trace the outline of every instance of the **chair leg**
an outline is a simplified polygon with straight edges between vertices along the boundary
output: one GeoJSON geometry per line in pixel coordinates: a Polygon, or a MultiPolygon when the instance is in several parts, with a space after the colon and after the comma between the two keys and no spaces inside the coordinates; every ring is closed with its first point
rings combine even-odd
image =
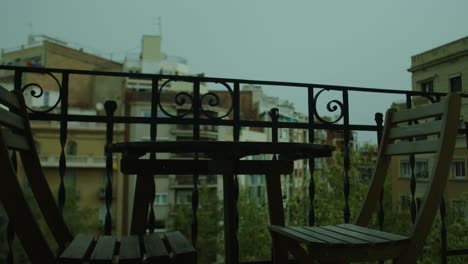
{"type": "Polygon", "coordinates": [[[283,240],[276,234],[272,233],[271,235],[272,239],[272,255],[273,263],[276,264],[284,264],[288,263],[288,251],[286,246],[283,240]]]}

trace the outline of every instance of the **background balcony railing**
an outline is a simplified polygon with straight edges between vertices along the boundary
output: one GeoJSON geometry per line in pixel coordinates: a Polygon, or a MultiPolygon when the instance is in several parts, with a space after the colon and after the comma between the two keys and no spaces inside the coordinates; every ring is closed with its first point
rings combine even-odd
{"type": "MultiPolygon", "coordinates": [[[[79,155],[67,155],[67,167],[70,168],[106,168],[105,156],[101,156],[97,157],[95,156],[79,155]]],[[[44,167],[59,167],[59,163],[60,159],[59,155],[41,155],[40,157],[41,165],[44,167]]]]}
{"type": "MultiPolygon", "coordinates": [[[[93,167],[106,169],[106,184],[104,194],[106,212],[104,222],[104,233],[109,233],[112,229],[111,210],[114,199],[112,188],[115,163],[111,153],[106,153],[105,157],[93,157],[66,155],[65,147],[69,133],[68,128],[84,125],[82,127],[106,126],[106,144],[113,142],[114,126],[124,126],[129,130],[134,125],[143,125],[148,128],[149,140],[156,141],[162,139],[167,140],[167,135],[157,134],[164,125],[175,125],[173,132],[179,133],[181,128],[190,128],[183,131],[184,137],[196,140],[204,140],[204,133],[218,135],[221,127],[231,136],[231,140],[235,142],[242,140],[241,134],[251,128],[252,134],[259,131],[271,132],[273,125],[268,118],[265,111],[254,119],[250,113],[241,111],[241,86],[248,85],[278,88],[285,92],[300,90],[304,96],[298,99],[305,101],[307,107],[306,112],[301,118],[293,119],[282,116],[275,125],[280,131],[280,140],[291,140],[291,135],[286,132],[290,130],[304,131],[304,141],[331,144],[335,142],[342,155],[339,160],[342,166],[342,194],[334,196],[343,198],[342,221],[348,223],[353,217],[350,204],[357,201],[350,201],[353,190],[350,177],[353,166],[350,153],[356,148],[355,132],[371,134],[375,142],[380,138],[382,129],[382,113],[391,105],[381,105],[374,109],[368,109],[370,119],[365,122],[356,122],[355,107],[363,102],[349,99],[354,96],[365,97],[398,97],[404,107],[412,107],[416,101],[436,102],[446,94],[403,90],[375,89],[307,83],[281,82],[202,77],[131,73],[0,66],[0,84],[22,91],[28,96],[38,97],[43,94],[39,92],[32,94],[30,90],[33,86],[38,91],[46,91],[53,84],[59,93],[57,101],[44,108],[38,109],[31,108],[30,118],[36,122],[57,122],[58,129],[57,143],[67,162],[59,162],[61,156],[42,156],[41,160],[44,167],[58,167],[60,176],[60,186],[59,193],[64,193],[65,171],[70,168],[93,167]],[[128,86],[121,89],[142,88],[148,94],[140,95],[138,100],[146,99],[150,109],[150,116],[131,115],[130,103],[124,99],[132,96],[117,96],[121,91],[98,93],[108,87],[101,86],[96,82],[94,97],[100,102],[104,100],[117,100],[117,111],[107,108],[102,110],[102,105],[96,104],[96,114],[85,114],[72,111],[73,105],[69,104],[77,90],[72,89],[74,77],[89,76],[96,78],[125,78],[128,86]],[[44,87],[39,83],[34,83],[30,75],[37,75],[51,78],[44,87]],[[172,90],[171,82],[181,82],[185,83],[183,92],[172,90]],[[201,90],[202,85],[217,85],[217,90],[201,90]],[[330,142],[318,136],[329,133],[335,135],[330,142]],[[175,109],[184,109],[184,111],[171,111],[170,104],[175,109]],[[222,111],[213,116],[214,108],[222,111]],[[187,87],[192,89],[187,93],[187,87]]],[[[316,204],[318,190],[317,186],[322,179],[316,173],[326,168],[331,161],[317,163],[313,158],[304,162],[307,181],[300,188],[307,193],[309,208],[303,212],[309,225],[316,225],[318,212],[316,204]]],[[[191,217],[189,229],[194,246],[198,243],[199,210],[205,209],[199,203],[200,175],[192,175],[191,180],[185,179],[184,184],[191,185],[191,217]]],[[[440,219],[441,262],[447,263],[447,256],[468,252],[464,250],[448,250],[447,245],[447,235],[445,201],[441,205],[440,219]]],[[[384,228],[385,217],[384,198],[381,196],[376,222],[379,227],[384,228]]],[[[234,263],[238,261],[239,239],[236,234],[232,239],[234,263]]],[[[240,218],[236,209],[231,229],[238,230],[240,218]]],[[[241,196],[238,183],[232,187],[235,201],[241,196]]],[[[63,208],[67,198],[66,195],[58,195],[59,208],[63,208]]],[[[409,198],[409,203],[417,204],[414,190],[409,198]]],[[[464,127],[460,127],[459,134],[466,137],[468,130],[464,127]]],[[[149,221],[147,230],[154,231],[156,223],[149,221]]],[[[282,107],[273,100],[266,106],[282,107]]],[[[415,176],[407,180],[413,185],[417,184],[415,176]]],[[[235,174],[232,182],[239,183],[239,177],[235,174]]],[[[149,219],[156,219],[152,210],[149,219]]],[[[319,209],[324,209],[327,205],[323,203],[319,209]]],[[[127,132],[125,140],[139,140],[128,138],[127,132]]],[[[265,106],[260,107],[256,109],[269,109],[265,106]]],[[[262,139],[271,140],[271,135],[262,139]]],[[[170,184],[179,185],[176,180],[170,184]]],[[[365,167],[356,169],[366,171],[365,167]]]]}

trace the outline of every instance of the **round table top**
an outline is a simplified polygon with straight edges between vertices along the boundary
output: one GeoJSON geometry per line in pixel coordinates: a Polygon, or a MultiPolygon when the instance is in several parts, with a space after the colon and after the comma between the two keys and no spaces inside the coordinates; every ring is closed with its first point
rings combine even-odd
{"type": "Polygon", "coordinates": [[[235,157],[239,158],[249,156],[263,154],[279,154],[281,159],[301,159],[313,157],[329,157],[335,148],[328,145],[304,143],[276,142],[250,142],[244,141],[240,142],[226,141],[139,141],[137,142],[123,142],[111,144],[106,150],[115,153],[122,153],[125,155],[143,155],[147,153],[199,153],[209,157],[216,158],[235,157]]]}

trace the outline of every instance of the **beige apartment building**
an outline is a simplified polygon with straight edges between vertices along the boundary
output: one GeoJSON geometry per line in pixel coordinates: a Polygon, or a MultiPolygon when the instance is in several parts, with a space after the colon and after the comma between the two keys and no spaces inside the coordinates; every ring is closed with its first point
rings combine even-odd
{"type": "MultiPolygon", "coordinates": [[[[463,38],[424,52],[411,57],[411,66],[408,70],[412,76],[412,88],[414,91],[433,92],[453,92],[468,93],[468,37],[463,38]]],[[[446,190],[446,197],[447,203],[453,207],[455,211],[461,214],[468,218],[468,206],[465,201],[461,200],[460,195],[468,190],[467,160],[468,156],[467,144],[464,134],[457,137],[456,149],[453,157],[451,173],[446,190]]],[[[409,157],[402,157],[399,159],[395,159],[392,164],[393,203],[408,207],[409,197],[409,184],[411,172],[409,160],[409,157]]],[[[416,193],[416,200],[418,201],[422,195],[429,177],[428,172],[433,162],[433,157],[426,155],[416,155],[415,174],[417,182],[416,193]]],[[[460,122],[460,128],[464,128],[464,123],[468,118],[468,99],[462,99],[462,110],[460,122]]],[[[413,105],[428,103],[428,100],[421,97],[414,98],[413,105]]]]}
{"type": "MultiPolygon", "coordinates": [[[[67,130],[67,140],[64,147],[67,167],[64,179],[66,190],[75,190],[79,198],[79,206],[93,211],[96,231],[102,230],[105,213],[104,191],[106,174],[104,148],[106,141],[106,129],[105,124],[100,124],[84,122],[69,122],[67,130]]],[[[18,66],[75,69],[97,71],[122,71],[122,64],[68,46],[65,42],[45,36],[30,36],[27,44],[15,49],[2,51],[0,64],[18,66]]],[[[123,80],[116,78],[108,78],[86,75],[70,75],[69,86],[69,114],[94,115],[105,115],[103,108],[104,100],[117,100],[119,107],[117,111],[123,112],[121,101],[123,97],[123,80]]],[[[31,125],[43,168],[53,192],[57,193],[60,181],[59,170],[59,157],[61,152],[60,137],[60,123],[55,121],[33,121],[31,125]]],[[[54,79],[48,75],[24,73],[22,77],[22,86],[32,83],[38,83],[44,89],[41,97],[33,98],[28,90],[25,91],[27,105],[34,109],[39,111],[53,107],[59,98],[59,87],[54,79]]],[[[113,223],[113,229],[119,235],[122,231],[122,181],[122,175],[115,169],[113,187],[114,193],[112,209],[113,223]]],[[[0,85],[13,89],[14,72],[5,70],[0,72],[0,85]]],[[[116,126],[114,132],[114,141],[123,141],[123,127],[116,126]]],[[[61,83],[62,74],[53,74],[61,83]]],[[[51,113],[59,113],[60,105],[51,113]]]]}

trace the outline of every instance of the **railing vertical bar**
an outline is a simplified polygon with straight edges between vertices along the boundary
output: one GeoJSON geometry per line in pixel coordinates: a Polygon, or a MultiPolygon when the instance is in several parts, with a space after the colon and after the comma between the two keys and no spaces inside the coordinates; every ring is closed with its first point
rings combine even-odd
{"type": "MultiPolygon", "coordinates": [[[[410,204],[411,220],[413,224],[414,224],[416,216],[416,211],[417,213],[415,194],[416,187],[415,166],[415,155],[410,153],[409,158],[410,168],[411,172],[410,185],[410,204]]],[[[408,109],[412,108],[411,95],[407,94],[406,97],[406,105],[408,109]]],[[[411,125],[411,122],[408,123],[411,125]]]]}
{"type": "MultiPolygon", "coordinates": [[[[384,207],[383,203],[384,197],[384,188],[382,185],[382,190],[381,188],[379,198],[378,219],[379,229],[383,231],[384,215],[384,207]]],[[[378,148],[381,144],[382,135],[383,129],[383,114],[381,113],[376,113],[374,119],[376,123],[377,129],[377,140],[378,148]]]]}
{"type": "MultiPolygon", "coordinates": [[[[383,185],[380,191],[379,200],[378,215],[377,213],[379,228],[381,230],[383,230],[384,216],[384,206],[383,202],[384,198],[384,188],[383,185]]],[[[379,148],[381,146],[381,142],[383,130],[383,114],[381,113],[376,113],[374,119],[376,123],[377,129],[377,142],[379,148]]],[[[384,260],[379,260],[379,264],[384,264],[384,260]]]]}
{"type": "Polygon", "coordinates": [[[59,170],[60,180],[58,194],[58,204],[60,212],[63,214],[63,212],[66,200],[65,186],[64,181],[66,169],[66,157],[65,148],[67,140],[68,113],[68,99],[69,77],[69,73],[62,73],[62,81],[60,95],[61,93],[61,102],[60,125],[60,147],[59,170]]]}
{"type": "MultiPolygon", "coordinates": [[[[232,226],[233,234],[233,257],[236,264],[239,260],[239,244],[237,235],[238,231],[239,223],[239,214],[237,204],[239,197],[239,191],[238,176],[233,174],[233,199],[234,199],[233,203],[233,207],[234,221],[232,221],[233,227],[232,226]]],[[[234,122],[233,129],[233,141],[237,143],[240,139],[240,123],[239,125],[240,117],[240,86],[238,82],[234,83],[234,88],[232,101],[233,107],[233,118],[234,122]]]]}
{"type": "MultiPolygon", "coordinates": [[[[443,264],[447,264],[447,253],[448,249],[447,238],[446,217],[446,205],[445,198],[443,195],[442,198],[439,210],[441,222],[440,231],[440,235],[441,257],[441,263],[443,264]]],[[[465,138],[468,139],[468,122],[464,122],[465,128],[465,138]]],[[[440,96],[436,96],[436,100],[438,103],[441,99],[440,96]]],[[[468,144],[467,147],[468,149],[468,144]]]]}
{"type": "MultiPolygon", "coordinates": [[[[105,198],[106,212],[104,224],[104,235],[110,235],[112,230],[112,216],[111,212],[112,204],[113,190],[112,186],[113,174],[113,161],[112,152],[108,151],[106,147],[106,177],[105,198]]],[[[105,108],[107,120],[106,127],[106,145],[109,146],[113,143],[114,117],[117,106],[115,101],[105,101],[105,108]]]]}
{"type": "MultiPolygon", "coordinates": [[[[196,246],[198,237],[198,217],[197,215],[199,203],[199,192],[198,188],[199,180],[199,175],[194,173],[193,178],[192,205],[192,230],[192,242],[193,246],[196,246]]],[[[193,117],[194,121],[193,128],[193,139],[196,141],[200,140],[200,112],[202,107],[200,97],[200,83],[197,79],[194,83],[193,109],[193,117]]],[[[198,154],[199,153],[195,153],[194,159],[197,160],[199,159],[198,154]]]]}
{"type": "MultiPolygon", "coordinates": [[[[315,204],[314,206],[316,192],[315,187],[315,181],[314,177],[315,167],[315,158],[308,158],[309,167],[310,179],[308,187],[308,191],[310,203],[310,207],[308,213],[308,217],[307,221],[310,226],[314,226],[316,219],[315,208],[315,204]]],[[[315,131],[314,126],[315,120],[314,115],[315,117],[315,109],[316,109],[314,97],[314,87],[308,87],[308,120],[309,124],[308,133],[308,137],[309,143],[315,143],[315,131]]]]}
{"type": "MultiPolygon", "coordinates": [[[[158,86],[159,82],[159,78],[152,78],[152,86],[151,107],[151,111],[150,134],[150,141],[156,141],[157,135],[157,130],[158,106],[160,98],[159,93],[159,88],[158,86]]],[[[156,190],[156,181],[154,177],[150,185],[151,192],[150,195],[149,211],[148,220],[148,228],[150,233],[154,233],[154,230],[156,226],[156,219],[155,212],[153,207],[155,198],[156,190]]],[[[150,154],[150,160],[156,160],[156,153],[152,152],[150,154]]]]}
{"type": "Polygon", "coordinates": [[[445,199],[446,198],[442,197],[441,203],[439,208],[441,221],[440,233],[441,237],[440,239],[441,247],[441,262],[442,264],[446,264],[447,262],[447,238],[446,219],[446,210],[445,199]]]}
{"type": "Polygon", "coordinates": [[[343,157],[345,177],[344,180],[343,189],[345,201],[344,214],[344,219],[345,223],[349,223],[350,219],[350,208],[349,204],[350,186],[349,176],[350,164],[350,141],[349,118],[349,99],[347,90],[343,90],[343,94],[344,116],[344,136],[343,134],[344,140],[344,155],[343,157]]]}

